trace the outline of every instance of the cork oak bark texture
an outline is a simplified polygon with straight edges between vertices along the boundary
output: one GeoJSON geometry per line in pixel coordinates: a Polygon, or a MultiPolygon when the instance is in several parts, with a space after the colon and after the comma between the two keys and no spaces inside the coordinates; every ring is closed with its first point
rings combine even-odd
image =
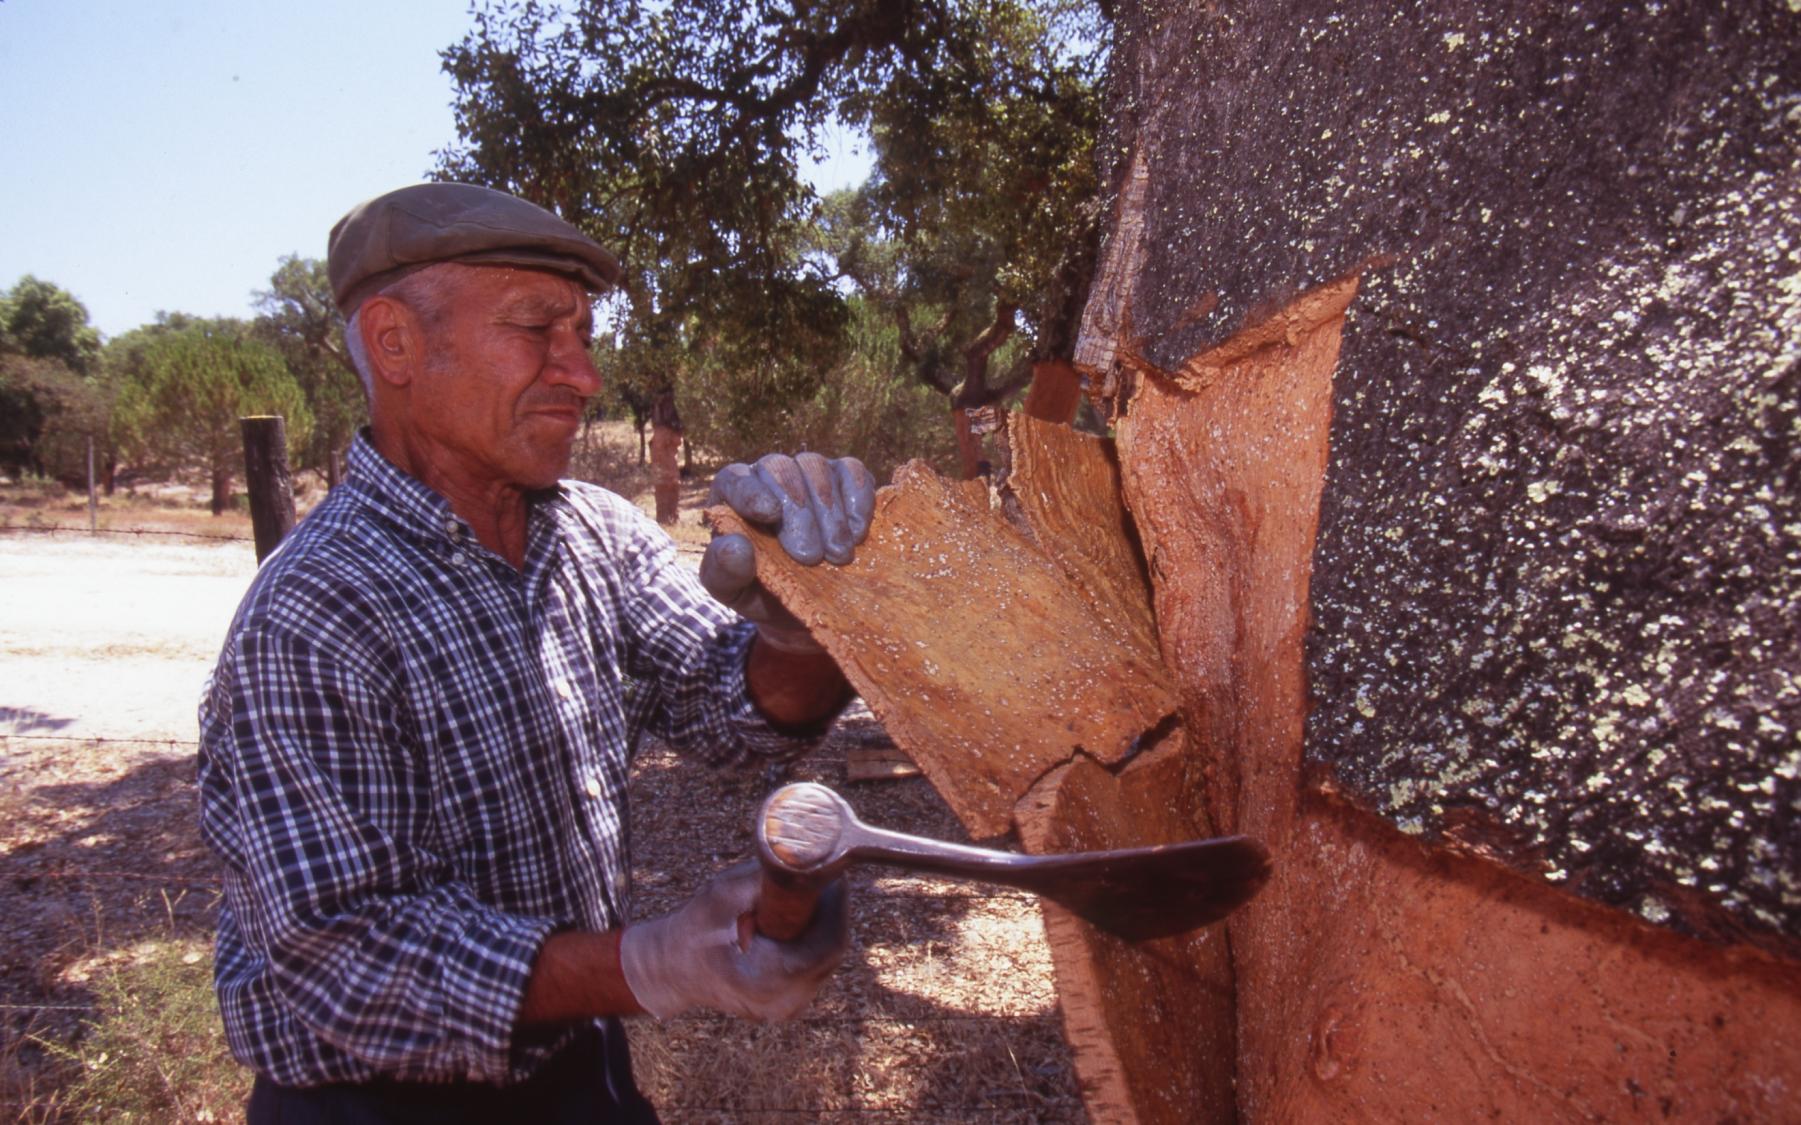
{"type": "Polygon", "coordinates": [[[1180,939],[1127,947],[1047,908],[1067,1027],[1096,1120],[1783,1119],[1801,1099],[1801,642],[1794,618],[1801,577],[1801,16],[1790,3],[1221,3],[1117,4],[1106,145],[1111,217],[1075,360],[1114,437],[1094,440],[1015,415],[994,490],[908,472],[885,497],[866,572],[765,576],[792,598],[977,836],[1013,831],[1029,850],[1114,846],[1220,832],[1255,834],[1277,857],[1272,885],[1227,924],[1180,939]],[[954,595],[1003,575],[1001,597],[954,595]]]}

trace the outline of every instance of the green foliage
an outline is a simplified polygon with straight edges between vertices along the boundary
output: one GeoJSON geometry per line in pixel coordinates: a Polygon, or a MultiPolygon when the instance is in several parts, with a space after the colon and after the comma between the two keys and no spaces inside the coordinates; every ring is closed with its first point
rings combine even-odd
{"type": "Polygon", "coordinates": [[[0,355],[0,468],[17,476],[27,470],[70,482],[85,481],[88,439],[94,439],[98,456],[105,457],[110,453],[109,439],[110,387],[102,377],[83,377],[56,360],[0,355]]]}
{"type": "Polygon", "coordinates": [[[849,307],[848,349],[842,361],[814,379],[800,372],[767,375],[764,379],[722,378],[722,388],[699,378],[683,382],[677,397],[690,441],[726,460],[751,460],[770,449],[769,434],[781,434],[783,447],[857,456],[884,482],[902,461],[922,458],[941,472],[953,472],[956,462],[953,432],[946,422],[949,405],[943,396],[904,374],[896,326],[864,300],[854,298],[849,307]]]}
{"type": "Polygon", "coordinates": [[[853,346],[848,358],[823,381],[822,389],[793,423],[799,446],[823,451],[854,451],[880,480],[887,481],[898,464],[913,458],[924,459],[942,473],[951,473],[957,464],[953,430],[945,423],[949,406],[944,398],[917,380],[903,377],[898,329],[866,302],[854,302],[853,346]]]}
{"type": "Polygon", "coordinates": [[[458,147],[440,154],[440,175],[508,189],[554,209],[621,253],[628,269],[618,309],[621,393],[643,393],[639,379],[679,387],[684,410],[719,446],[792,444],[779,426],[816,407],[827,374],[857,371],[881,383],[879,354],[851,363],[853,293],[895,324],[894,367],[967,408],[998,400],[1022,386],[1034,355],[1068,355],[1099,229],[1092,213],[1092,148],[1107,35],[1096,5],[1059,0],[830,0],[820,3],[689,0],[647,6],[632,0],[591,0],[573,8],[524,0],[480,5],[471,34],[443,54],[457,88],[458,147]],[[856,196],[826,208],[799,175],[802,155],[834,119],[875,138],[876,174],[856,196]],[[1033,343],[1000,351],[1021,332],[1033,343]]]}
{"type": "Polygon", "coordinates": [[[299,384],[314,422],[310,440],[302,444],[289,428],[291,460],[297,467],[321,470],[331,486],[337,482],[341,460],[356,430],[368,420],[367,398],[344,344],[345,322],[334,301],[324,261],[291,255],[282,258],[270,281],[269,289],[255,293],[259,314],[254,323],[255,334],[278,351],[299,384]]]}
{"type": "Polygon", "coordinates": [[[902,357],[919,379],[969,408],[1003,399],[1029,381],[1032,360],[1070,355],[1098,235],[1093,145],[1099,122],[1098,78],[1104,68],[1106,36],[1092,5],[995,2],[957,6],[948,17],[959,30],[938,43],[927,65],[897,68],[887,83],[852,93],[838,112],[867,129],[877,149],[873,175],[861,188],[828,200],[819,220],[819,248],[858,289],[896,320],[902,357]],[[1021,335],[1031,344],[1001,351],[1021,335]]]}
{"type": "Polygon", "coordinates": [[[58,1095],[56,1108],[69,1120],[144,1123],[240,1119],[252,1076],[231,1059],[221,1027],[211,979],[211,962],[200,942],[147,942],[128,963],[103,968],[95,982],[100,1018],[88,1025],[88,1034],[71,1044],[45,1044],[73,1066],[74,1080],[58,1095]]]}
{"type": "Polygon", "coordinates": [[[230,484],[243,457],[239,421],[245,415],[276,414],[284,416],[289,443],[299,448],[311,438],[312,417],[299,384],[272,347],[254,338],[244,323],[233,320],[201,321],[178,316],[122,336],[108,350],[120,376],[114,423],[125,447],[137,456],[173,469],[200,468],[209,473],[213,487],[213,512],[218,515],[230,501],[230,484]]]}
{"type": "Polygon", "coordinates": [[[45,425],[46,407],[40,396],[37,375],[27,364],[53,366],[44,361],[27,361],[17,356],[0,356],[0,470],[16,476],[39,467],[36,448],[45,425]]]}
{"type": "Polygon", "coordinates": [[[89,315],[85,306],[69,292],[51,283],[26,274],[12,289],[0,294],[0,351],[57,361],[78,374],[88,374],[101,349],[99,333],[88,324],[89,315]]]}
{"type": "Polygon", "coordinates": [[[70,292],[27,274],[12,289],[0,293],[0,469],[16,475],[28,471],[71,480],[84,480],[88,438],[99,438],[100,452],[105,457],[111,392],[98,373],[99,334],[88,323],[88,311],[70,292]]]}

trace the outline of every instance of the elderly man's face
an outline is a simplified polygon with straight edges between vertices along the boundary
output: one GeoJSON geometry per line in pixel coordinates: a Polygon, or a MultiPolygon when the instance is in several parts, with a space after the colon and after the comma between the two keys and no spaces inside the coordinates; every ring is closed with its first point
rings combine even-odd
{"type": "Polygon", "coordinates": [[[587,401],[601,385],[588,353],[593,328],[589,297],[580,285],[557,274],[502,266],[460,269],[441,309],[427,324],[427,370],[415,380],[414,429],[451,463],[441,465],[475,484],[532,489],[552,486],[565,472],[587,401]]]}

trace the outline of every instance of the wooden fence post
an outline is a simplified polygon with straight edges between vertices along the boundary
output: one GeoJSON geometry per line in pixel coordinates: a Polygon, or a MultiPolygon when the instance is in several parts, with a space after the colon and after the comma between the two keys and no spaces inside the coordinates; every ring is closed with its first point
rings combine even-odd
{"type": "Polygon", "coordinates": [[[91,533],[97,533],[97,502],[95,482],[94,451],[94,438],[89,434],[86,443],[86,462],[87,506],[91,533]]]}
{"type": "Polygon", "coordinates": [[[285,425],[282,416],[251,416],[240,419],[245,458],[245,478],[251,512],[257,557],[259,565],[292,528],[296,519],[285,440],[285,425]]]}

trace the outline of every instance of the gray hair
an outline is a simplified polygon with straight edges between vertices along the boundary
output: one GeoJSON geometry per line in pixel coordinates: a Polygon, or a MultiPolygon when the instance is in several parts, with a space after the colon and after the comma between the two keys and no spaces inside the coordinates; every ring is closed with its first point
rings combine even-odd
{"type": "MultiPolygon", "coordinates": [[[[381,288],[369,296],[385,296],[399,301],[417,313],[428,328],[435,328],[443,321],[452,291],[460,278],[461,272],[472,267],[456,262],[439,262],[426,265],[381,288]]],[[[369,400],[373,404],[374,375],[360,333],[361,303],[345,324],[345,340],[347,353],[369,400]]]]}

